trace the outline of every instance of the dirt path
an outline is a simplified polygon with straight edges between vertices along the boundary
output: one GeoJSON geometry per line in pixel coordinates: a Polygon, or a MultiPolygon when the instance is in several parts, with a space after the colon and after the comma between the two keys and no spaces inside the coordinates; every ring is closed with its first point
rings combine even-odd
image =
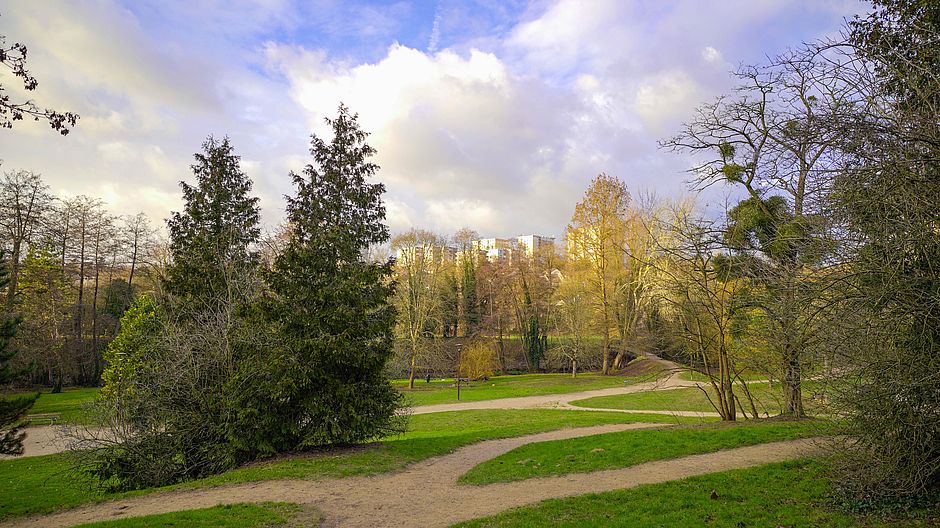
{"type": "Polygon", "coordinates": [[[23,444],[24,450],[23,455],[16,456],[10,455],[0,455],[1,460],[43,455],[56,453],[67,450],[68,445],[67,441],[58,434],[59,426],[44,425],[40,426],[30,426],[23,429],[26,434],[23,444]]]}
{"type": "Polygon", "coordinates": [[[325,514],[324,526],[333,527],[418,526],[441,527],[546,499],[626,488],[730,469],[743,468],[800,457],[812,451],[815,445],[811,439],[765,444],[642,464],[628,468],[481,486],[457,485],[457,478],[476,465],[527,443],[592,435],[601,433],[662,426],[658,424],[618,424],[556,431],[521,437],[488,441],[461,448],[453,453],[415,464],[399,472],[374,476],[316,481],[290,480],[267,481],[212,488],[157,494],[88,506],[42,517],[14,520],[2,526],[59,527],[97,521],[209,507],[216,505],[244,502],[283,501],[313,506],[325,514]]]}

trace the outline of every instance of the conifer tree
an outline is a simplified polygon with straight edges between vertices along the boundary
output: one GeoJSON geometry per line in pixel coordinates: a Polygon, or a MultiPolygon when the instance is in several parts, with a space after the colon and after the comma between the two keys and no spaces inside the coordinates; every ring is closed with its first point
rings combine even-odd
{"type": "Polygon", "coordinates": [[[252,182],[240,169],[240,159],[227,137],[219,141],[211,136],[203,144],[203,153],[195,153],[195,163],[191,166],[196,179],[195,187],[180,181],[185,203],[183,212],[174,212],[168,222],[173,262],[168,269],[165,284],[169,292],[183,299],[203,301],[227,294],[231,277],[253,265],[255,258],[250,248],[260,237],[258,197],[251,197],[252,182]]]}
{"type": "Polygon", "coordinates": [[[342,104],[335,119],[326,119],[334,135],[330,142],[313,135],[311,153],[315,161],[298,174],[291,175],[298,192],[288,199],[287,214],[292,230],[284,251],[277,258],[267,280],[277,297],[264,312],[281,330],[283,357],[273,362],[278,379],[272,392],[282,417],[274,429],[284,437],[280,445],[298,448],[329,444],[357,442],[384,435],[397,428],[396,410],[401,398],[382,373],[392,354],[396,313],[390,301],[394,288],[391,278],[393,260],[370,262],[364,256],[371,245],[386,243],[390,238],[381,197],[385,185],[370,182],[380,167],[369,161],[375,150],[364,142],[368,134],[360,129],[356,117],[342,104]]]}

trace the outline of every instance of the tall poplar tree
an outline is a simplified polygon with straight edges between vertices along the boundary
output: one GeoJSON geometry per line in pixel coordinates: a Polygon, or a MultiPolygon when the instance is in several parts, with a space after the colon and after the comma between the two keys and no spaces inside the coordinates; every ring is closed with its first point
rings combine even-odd
{"type": "Polygon", "coordinates": [[[288,197],[287,216],[292,229],[287,245],[275,261],[268,279],[276,298],[265,312],[281,330],[284,349],[273,394],[283,418],[276,431],[284,436],[284,444],[295,448],[361,441],[381,436],[397,428],[396,414],[401,397],[382,374],[392,354],[396,313],[390,302],[394,289],[391,277],[393,260],[375,263],[364,258],[367,249],[373,245],[386,243],[390,239],[382,199],[384,184],[371,182],[379,167],[368,160],[376,151],[365,142],[367,134],[359,128],[357,117],[341,104],[336,119],[326,119],[334,135],[330,142],[313,135],[311,150],[315,163],[307,165],[301,174],[291,174],[297,190],[295,197],[288,197]]]}

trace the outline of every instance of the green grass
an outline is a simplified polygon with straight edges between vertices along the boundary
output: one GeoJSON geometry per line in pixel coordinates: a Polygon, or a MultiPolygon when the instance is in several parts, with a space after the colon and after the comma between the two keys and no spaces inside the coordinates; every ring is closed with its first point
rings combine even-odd
{"type": "MultiPolygon", "coordinates": [[[[706,396],[698,387],[643,392],[611,396],[603,396],[574,401],[570,403],[576,406],[594,408],[645,410],[665,410],[703,412],[716,412],[706,396]]],[[[783,405],[782,389],[779,384],[754,383],[747,385],[761,414],[775,415],[780,413],[783,405]]],[[[804,405],[808,414],[825,411],[824,404],[812,396],[814,392],[822,388],[817,382],[803,382],[804,405]]],[[[735,386],[735,393],[741,401],[750,416],[750,408],[741,389],[735,386]]],[[[709,395],[714,401],[714,394],[711,387],[705,387],[709,391],[709,395]]]]}
{"type": "Polygon", "coordinates": [[[478,465],[460,477],[460,482],[470,484],[484,484],[524,480],[529,478],[553,476],[627,467],[646,462],[757,444],[826,434],[827,423],[810,421],[788,422],[774,420],[742,423],[727,423],[680,427],[657,430],[635,430],[562,440],[541,442],[524,445],[478,465]]]}
{"type": "Polygon", "coordinates": [[[239,503],[208,508],[93,523],[81,525],[77,528],[146,528],[159,527],[192,528],[212,527],[221,528],[245,528],[282,526],[288,523],[300,510],[299,506],[289,503],[239,503]]]}
{"type": "Polygon", "coordinates": [[[498,515],[458,524],[459,528],[543,528],[547,526],[576,527],[606,526],[624,528],[705,526],[718,528],[763,527],[814,528],[907,528],[937,526],[940,517],[906,520],[892,521],[875,518],[864,519],[834,510],[829,505],[830,488],[825,478],[825,469],[818,463],[808,459],[774,464],[749,469],[728,471],[625,490],[544,501],[536,505],[508,511],[498,515]],[[710,500],[711,490],[717,491],[718,499],[710,500]]]}
{"type": "MultiPolygon", "coordinates": [[[[248,465],[219,475],[162,489],[204,487],[224,484],[286,478],[317,479],[383,473],[434,456],[448,453],[464,445],[488,439],[517,436],[564,428],[616,423],[644,422],[675,423],[682,420],[663,415],[632,415],[616,413],[539,409],[535,410],[481,410],[415,415],[410,418],[410,430],[405,434],[368,446],[301,455],[248,465]]],[[[69,470],[69,461],[63,454],[0,461],[0,518],[47,512],[88,502],[99,501],[128,495],[104,494],[88,483],[76,480],[69,470]]]]}
{"type": "MultiPolygon", "coordinates": [[[[623,386],[627,384],[654,379],[653,375],[626,378],[621,376],[606,376],[596,373],[583,373],[572,379],[569,374],[534,374],[495,376],[486,381],[477,381],[461,384],[461,401],[477,401],[526,396],[567,393],[623,386]]],[[[81,417],[82,406],[93,401],[98,392],[99,388],[72,388],[57,394],[43,392],[29,414],[59,413],[63,423],[76,423],[81,417]]],[[[411,406],[418,406],[457,402],[453,378],[432,380],[429,384],[420,378],[415,381],[415,389],[407,389],[407,380],[393,380],[392,384],[402,392],[411,406]]]]}
{"type": "MultiPolygon", "coordinates": [[[[687,381],[706,382],[710,379],[708,376],[701,372],[693,370],[692,371],[686,370],[680,373],[680,378],[687,381]]],[[[751,372],[740,373],[740,378],[746,381],[759,381],[766,380],[769,378],[766,374],[751,372]]]]}
{"type": "Polygon", "coordinates": [[[61,393],[55,394],[44,391],[29,412],[31,414],[59,413],[61,423],[74,423],[80,420],[82,411],[82,406],[93,401],[98,392],[99,388],[75,388],[71,389],[64,389],[61,393]]]}
{"type": "MultiPolygon", "coordinates": [[[[616,376],[605,376],[595,373],[583,373],[574,378],[567,374],[533,374],[493,377],[486,381],[477,381],[469,384],[461,383],[461,400],[466,402],[539,395],[568,393],[624,386],[625,384],[655,379],[650,375],[631,378],[616,376]]],[[[423,379],[415,379],[415,389],[407,389],[407,380],[394,380],[393,384],[401,390],[410,405],[417,406],[457,402],[454,380],[450,379],[434,380],[429,384],[423,379]]]]}

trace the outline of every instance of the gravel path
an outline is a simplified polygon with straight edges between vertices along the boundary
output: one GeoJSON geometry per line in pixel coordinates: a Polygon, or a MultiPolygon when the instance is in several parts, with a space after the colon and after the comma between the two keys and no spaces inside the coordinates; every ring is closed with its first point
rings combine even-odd
{"type": "Polygon", "coordinates": [[[480,486],[457,485],[457,478],[476,465],[527,443],[578,437],[610,432],[663,426],[659,424],[617,424],[593,427],[561,430],[522,437],[488,441],[464,447],[452,453],[414,464],[399,472],[374,476],[315,481],[279,480],[156,494],[87,506],[46,516],[14,520],[2,526],[62,527],[89,522],[209,507],[217,505],[245,502],[281,501],[313,506],[324,514],[324,527],[418,526],[443,527],[461,521],[488,515],[546,499],[627,488],[730,469],[743,468],[800,457],[812,451],[815,445],[812,440],[800,440],[765,444],[642,464],[627,468],[480,486]]]}

